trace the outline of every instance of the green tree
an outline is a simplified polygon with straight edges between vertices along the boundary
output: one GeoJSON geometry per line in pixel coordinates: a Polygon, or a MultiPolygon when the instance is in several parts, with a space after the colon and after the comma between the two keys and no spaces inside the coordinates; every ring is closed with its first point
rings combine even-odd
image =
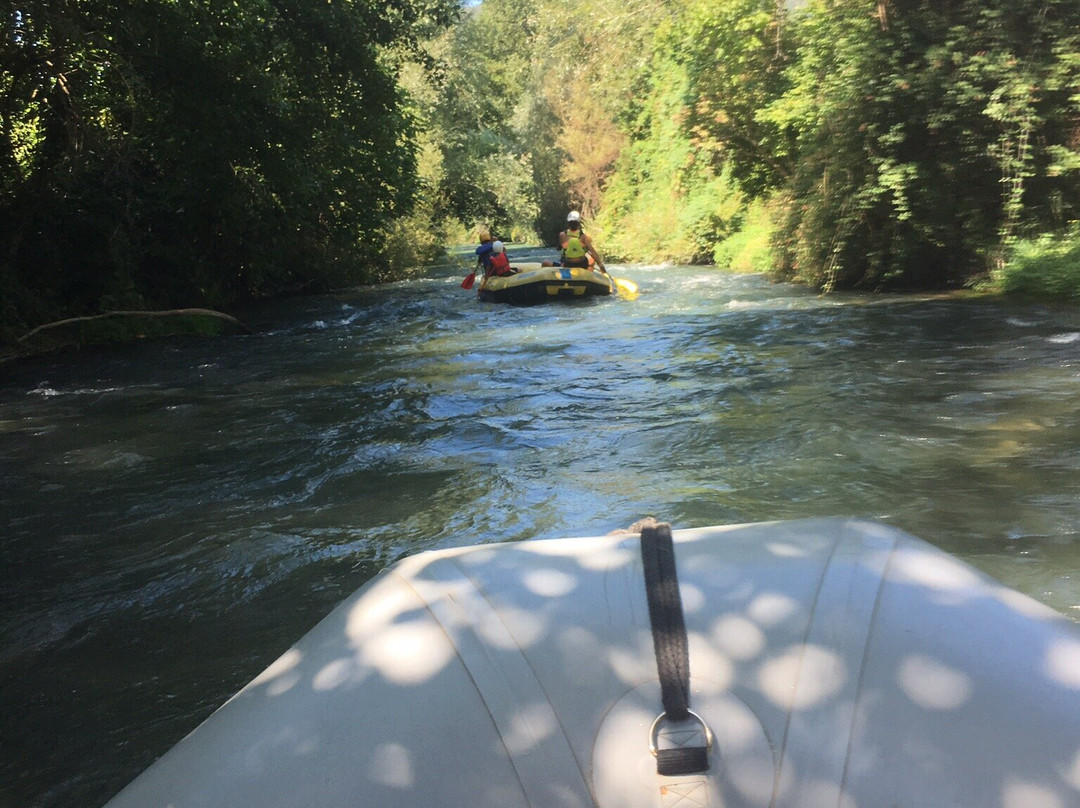
{"type": "Polygon", "coordinates": [[[648,50],[655,21],[661,18],[666,4],[661,0],[600,0],[588,6],[569,6],[557,0],[532,0],[524,4],[507,0],[488,0],[470,12],[436,49],[448,67],[429,118],[443,156],[439,186],[440,206],[448,218],[492,224],[499,232],[533,230],[551,244],[570,207],[579,207],[589,219],[601,205],[604,188],[625,141],[620,122],[633,102],[631,89],[648,50]]]}
{"type": "Polygon", "coordinates": [[[523,137],[527,119],[527,88],[531,79],[531,42],[535,5],[490,0],[470,12],[432,48],[445,68],[432,88],[424,117],[442,154],[439,179],[433,190],[437,197],[436,208],[443,217],[462,222],[468,227],[482,223],[504,237],[513,232],[532,235],[536,213],[531,154],[523,137]]]}
{"type": "Polygon", "coordinates": [[[756,197],[784,184],[793,173],[793,129],[781,122],[760,113],[779,98],[788,87],[789,77],[786,71],[792,57],[791,29],[784,4],[771,0],[697,0],[684,8],[673,30],[670,50],[686,77],[687,118],[684,125],[698,147],[712,155],[713,162],[728,162],[733,175],[749,195],[756,197]]]}
{"type": "Polygon", "coordinates": [[[671,8],[652,28],[654,35],[644,63],[638,70],[631,102],[621,118],[631,143],[620,156],[607,188],[601,222],[616,254],[635,259],[708,262],[715,258],[717,245],[731,237],[745,222],[748,199],[783,183],[790,173],[791,139],[784,128],[759,118],[759,112],[783,93],[788,49],[784,10],[770,0],[697,0],[671,8]]]}
{"type": "Polygon", "coordinates": [[[1062,58],[1080,24],[1080,9],[1066,1],[1034,4],[970,1],[942,4],[897,0],[880,3],[874,16],[856,0],[809,2],[797,23],[798,53],[787,73],[792,88],[761,117],[797,132],[797,169],[784,190],[788,208],[780,226],[781,274],[828,289],[848,287],[957,286],[997,264],[1015,234],[1055,225],[1048,216],[1056,205],[1058,225],[1076,211],[1076,176],[1060,170],[1077,117],[1067,87],[1075,85],[1075,67],[1062,58]]]}
{"type": "Polygon", "coordinates": [[[716,244],[734,232],[744,206],[743,197],[716,140],[702,137],[691,125],[695,101],[680,45],[683,31],[671,23],[659,25],[653,54],[642,80],[634,121],[628,126],[629,144],[620,155],[606,189],[603,209],[598,223],[608,251],[615,257],[632,260],[688,262],[711,262],[716,244]]]}
{"type": "Polygon", "coordinates": [[[0,170],[0,276],[6,334],[48,317],[122,305],[224,305],[241,297],[373,278],[382,256],[387,224],[408,211],[416,191],[415,128],[395,76],[402,61],[420,54],[418,43],[451,22],[458,9],[452,0],[329,3],[312,0],[181,0],[164,4],[152,0],[24,0],[3,17],[0,170]]]}

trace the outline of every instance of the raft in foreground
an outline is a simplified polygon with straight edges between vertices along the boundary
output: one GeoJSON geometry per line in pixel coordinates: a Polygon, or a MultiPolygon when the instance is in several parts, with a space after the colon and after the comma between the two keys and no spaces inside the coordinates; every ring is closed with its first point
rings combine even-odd
{"type": "Polygon", "coordinates": [[[569,267],[545,267],[538,263],[519,263],[512,266],[519,272],[508,276],[491,276],[484,279],[477,291],[481,301],[524,305],[561,300],[613,295],[636,296],[638,289],[636,284],[625,279],[617,279],[596,269],[569,267]]]}
{"type": "Polygon", "coordinates": [[[1080,635],[1072,622],[921,541],[881,524],[836,519],[674,531],[674,545],[689,641],[691,704],[715,736],[706,774],[660,777],[649,749],[650,728],[661,707],[637,535],[530,541],[427,552],[402,560],[374,578],[111,802],[109,808],[322,806],[520,808],[691,808],[879,808],[883,806],[1032,808],[1080,805],[1080,635]]]}

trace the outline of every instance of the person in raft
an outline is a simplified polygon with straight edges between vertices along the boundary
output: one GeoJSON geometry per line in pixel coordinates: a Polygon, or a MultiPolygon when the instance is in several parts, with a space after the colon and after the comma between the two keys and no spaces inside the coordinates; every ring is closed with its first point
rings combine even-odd
{"type": "Polygon", "coordinates": [[[490,232],[487,228],[482,227],[477,230],[479,245],[475,251],[477,258],[477,269],[482,270],[485,277],[490,274],[491,268],[491,258],[493,251],[493,244],[490,232]]]}
{"type": "Polygon", "coordinates": [[[582,228],[581,215],[579,211],[574,210],[569,213],[567,219],[567,229],[559,233],[559,247],[561,251],[561,261],[557,263],[544,261],[542,265],[588,268],[594,263],[599,270],[606,273],[606,269],[602,258],[582,228]]]}
{"type": "Polygon", "coordinates": [[[492,243],[492,247],[489,262],[489,268],[486,274],[498,276],[507,276],[515,274],[516,270],[511,267],[504,246],[503,242],[497,240],[492,243]]]}

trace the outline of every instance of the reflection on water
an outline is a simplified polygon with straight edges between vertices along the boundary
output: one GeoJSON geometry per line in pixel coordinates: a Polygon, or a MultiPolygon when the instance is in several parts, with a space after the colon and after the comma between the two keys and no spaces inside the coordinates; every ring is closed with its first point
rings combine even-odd
{"type": "Polygon", "coordinates": [[[1075,617],[1080,612],[1080,311],[957,299],[830,297],[702,268],[628,267],[621,273],[641,283],[640,298],[525,308],[482,305],[459,288],[458,270],[434,271],[419,281],[280,305],[255,315],[258,333],[215,341],[177,341],[42,360],[5,370],[0,389],[0,504],[5,515],[0,618],[0,805],[52,806],[101,803],[268,663],[372,573],[404,554],[434,547],[607,532],[651,513],[683,527],[823,515],[851,515],[885,520],[958,554],[1001,580],[1075,617]]]}

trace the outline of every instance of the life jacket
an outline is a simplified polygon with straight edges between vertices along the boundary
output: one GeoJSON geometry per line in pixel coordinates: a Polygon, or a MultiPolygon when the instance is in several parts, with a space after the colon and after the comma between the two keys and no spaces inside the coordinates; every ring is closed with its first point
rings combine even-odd
{"type": "Polygon", "coordinates": [[[563,260],[577,261],[586,257],[587,251],[580,237],[584,235],[582,230],[575,231],[567,230],[567,242],[563,249],[562,254],[563,260]]]}
{"type": "Polygon", "coordinates": [[[493,244],[490,240],[482,243],[476,248],[475,252],[477,256],[478,264],[486,270],[490,267],[493,244]]]}
{"type": "Polygon", "coordinates": [[[490,274],[500,276],[504,276],[512,274],[510,264],[505,252],[491,254],[489,260],[490,274]]]}

